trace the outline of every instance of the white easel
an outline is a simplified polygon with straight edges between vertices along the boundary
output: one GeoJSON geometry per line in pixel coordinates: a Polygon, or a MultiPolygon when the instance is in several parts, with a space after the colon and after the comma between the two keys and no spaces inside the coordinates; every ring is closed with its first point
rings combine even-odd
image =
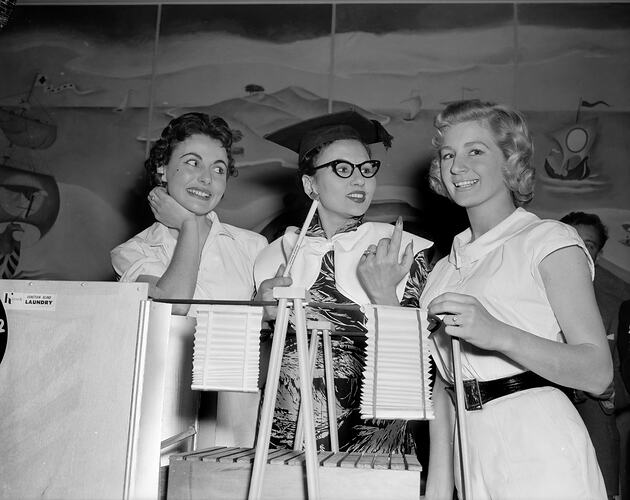
{"type": "MultiPolygon", "coordinates": [[[[326,321],[307,321],[307,330],[311,331],[311,339],[309,349],[309,366],[312,380],[314,375],[317,353],[319,345],[319,336],[322,336],[327,404],[329,434],[331,446],[331,451],[335,452],[339,452],[339,446],[336,411],[336,400],[334,382],[334,376],[332,352],[331,332],[333,328],[331,323],[326,321]]],[[[303,421],[305,411],[301,405],[296,426],[294,445],[294,450],[301,450],[303,442],[303,421]]]]}
{"type": "MultiPolygon", "coordinates": [[[[300,383],[301,407],[303,425],[308,499],[313,500],[319,499],[319,479],[312,400],[312,370],[308,361],[308,348],[306,328],[306,317],[304,309],[305,289],[298,287],[278,287],[274,289],[274,297],[279,299],[269,364],[265,387],[263,404],[248,498],[250,500],[259,500],[262,494],[265,465],[268,457],[271,428],[274,414],[281,364],[285,343],[289,317],[289,299],[292,303],[295,317],[296,337],[300,383]]],[[[288,276],[319,202],[314,199],[282,276],[288,276]]],[[[316,335],[312,343],[317,346],[316,335]]]]}
{"type": "Polygon", "coordinates": [[[255,457],[248,498],[252,500],[257,500],[261,498],[264,475],[264,468],[268,457],[270,437],[278,386],[278,382],[288,323],[288,300],[292,301],[295,318],[296,336],[300,384],[300,391],[304,426],[305,455],[308,498],[314,500],[319,499],[319,479],[312,402],[312,381],[308,361],[308,354],[305,313],[304,309],[305,289],[296,287],[280,287],[274,289],[274,296],[279,299],[278,309],[265,388],[261,419],[256,445],[255,457]]]}
{"type": "Polygon", "coordinates": [[[462,496],[462,500],[472,500],[471,488],[469,472],[469,460],[466,415],[465,398],[463,382],[463,375],[461,361],[460,339],[456,337],[452,337],[452,349],[456,407],[458,438],[460,449],[461,472],[463,489],[462,496]]]}

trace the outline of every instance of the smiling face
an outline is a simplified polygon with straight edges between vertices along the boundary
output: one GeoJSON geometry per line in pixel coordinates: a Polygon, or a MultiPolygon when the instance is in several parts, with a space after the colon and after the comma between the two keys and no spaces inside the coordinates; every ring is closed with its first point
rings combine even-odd
{"type": "Polygon", "coordinates": [[[165,168],[165,174],[168,193],[186,209],[198,215],[205,215],[214,209],[220,201],[226,189],[228,160],[227,153],[220,141],[202,134],[196,134],[187,138],[173,149],[170,159],[165,168]]]}
{"type": "Polygon", "coordinates": [[[440,169],[442,180],[450,197],[459,205],[471,210],[481,207],[496,210],[501,213],[514,210],[514,206],[509,189],[505,183],[503,168],[507,162],[503,153],[497,144],[491,131],[480,123],[476,121],[468,121],[449,126],[444,132],[442,146],[439,151],[440,169]]]}
{"type": "MultiPolygon", "coordinates": [[[[327,234],[331,235],[351,218],[363,215],[370,205],[376,188],[376,177],[364,178],[356,167],[350,178],[342,178],[336,175],[331,167],[326,167],[315,171],[314,175],[306,175],[302,176],[305,193],[318,194],[320,203],[318,211],[320,219],[327,234]]],[[[323,148],[312,164],[316,167],[337,159],[346,160],[354,164],[358,164],[370,159],[367,149],[361,142],[351,139],[346,139],[333,142],[323,148]]]]}

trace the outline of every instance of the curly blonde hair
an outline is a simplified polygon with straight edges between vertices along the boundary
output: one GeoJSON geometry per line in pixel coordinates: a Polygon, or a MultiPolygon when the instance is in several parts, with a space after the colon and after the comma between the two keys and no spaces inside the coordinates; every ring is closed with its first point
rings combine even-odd
{"type": "Polygon", "coordinates": [[[429,171],[429,182],[432,189],[438,194],[449,197],[441,176],[439,151],[443,143],[443,136],[446,129],[451,126],[461,123],[473,121],[479,122],[488,128],[494,136],[496,143],[503,153],[506,162],[503,168],[504,181],[511,193],[515,207],[523,206],[533,200],[535,179],[535,168],[530,165],[533,157],[533,143],[525,119],[521,113],[505,105],[477,100],[464,100],[451,103],[434,118],[434,125],[436,132],[432,141],[435,151],[429,171]]]}

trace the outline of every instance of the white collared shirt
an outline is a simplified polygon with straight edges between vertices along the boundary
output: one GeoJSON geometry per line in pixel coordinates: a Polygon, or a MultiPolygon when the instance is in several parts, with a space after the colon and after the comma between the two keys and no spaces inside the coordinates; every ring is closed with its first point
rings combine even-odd
{"type": "MultiPolygon", "coordinates": [[[[255,292],[253,274],[254,261],[259,252],[268,245],[266,238],[252,231],[221,223],[213,211],[206,216],[211,220],[212,226],[203,248],[193,299],[238,300],[250,300],[255,292]]],[[[111,251],[112,265],[122,281],[133,282],[141,275],[162,276],[171,261],[177,241],[166,226],[158,222],[111,251]]],[[[259,400],[259,393],[220,392],[217,396],[217,418],[202,417],[199,421],[201,439],[208,440],[208,445],[213,444],[228,446],[253,446],[259,400]],[[210,439],[214,433],[214,442],[210,439]]],[[[205,307],[192,305],[187,316],[196,316],[198,309],[205,307]]]]}
{"type": "MultiPolygon", "coordinates": [[[[357,304],[370,304],[369,299],[358,279],[357,268],[361,256],[371,243],[375,245],[383,238],[391,238],[394,226],[390,224],[375,222],[366,222],[351,231],[337,233],[330,238],[318,236],[306,236],[300,248],[290,273],[294,286],[311,287],[319,275],[323,256],[329,251],[334,250],[334,259],[336,286],[339,291],[357,304]]],[[[259,255],[254,269],[257,286],[264,280],[274,276],[280,264],[286,264],[298,238],[298,228],[289,227],[283,236],[274,241],[259,255]]],[[[400,252],[401,256],[408,243],[412,240],[414,254],[432,246],[432,242],[407,232],[403,232],[400,252]]],[[[402,299],[409,273],[398,284],[396,289],[399,300],[402,299]]]]}
{"type": "MultiPolygon", "coordinates": [[[[420,308],[426,308],[432,299],[443,292],[453,292],[471,295],[479,300],[489,313],[501,321],[549,340],[562,341],[560,328],[547,297],[539,268],[540,261],[556,250],[571,246],[578,246],[584,251],[588,259],[592,277],[594,273],[594,267],[588,251],[574,228],[554,220],[542,220],[533,214],[519,207],[499,224],[472,242],[470,228],[455,236],[450,254],[439,261],[430,273],[420,300],[420,308]]],[[[469,343],[461,343],[463,378],[476,378],[480,380],[489,380],[513,375],[524,371],[521,366],[510,360],[495,353],[476,348],[469,343]]],[[[444,378],[452,382],[451,344],[448,335],[443,333],[434,335],[434,359],[444,378]]]]}
{"type": "MultiPolygon", "coordinates": [[[[253,265],[256,257],[261,250],[267,246],[267,240],[260,234],[244,229],[221,223],[214,212],[210,212],[207,217],[211,220],[212,226],[203,248],[196,286],[193,299],[240,300],[250,300],[254,293],[253,265]]],[[[172,258],[177,241],[166,226],[157,222],[111,251],[112,264],[121,281],[133,282],[141,275],[163,276],[172,258]]],[[[193,305],[189,313],[190,317],[195,314],[196,309],[193,305]]]]}

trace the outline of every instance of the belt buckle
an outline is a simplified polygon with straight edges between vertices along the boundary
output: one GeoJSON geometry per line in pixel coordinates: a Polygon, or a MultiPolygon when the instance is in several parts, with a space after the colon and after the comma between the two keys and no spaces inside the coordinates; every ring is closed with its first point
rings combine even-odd
{"type": "Polygon", "coordinates": [[[466,410],[472,411],[479,410],[483,408],[482,399],[477,379],[463,380],[465,400],[465,404],[466,410]]]}

